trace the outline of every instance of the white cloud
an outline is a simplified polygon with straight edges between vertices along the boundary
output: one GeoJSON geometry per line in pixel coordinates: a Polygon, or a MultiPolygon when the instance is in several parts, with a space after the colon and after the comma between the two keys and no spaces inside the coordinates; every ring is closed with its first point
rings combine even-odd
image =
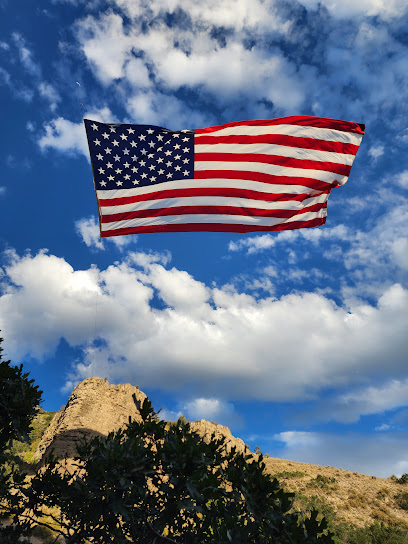
{"type": "Polygon", "coordinates": [[[214,398],[204,398],[200,397],[190,401],[184,405],[182,410],[189,419],[194,420],[203,419],[227,426],[233,426],[240,425],[242,421],[241,417],[236,413],[234,405],[231,403],[214,398]]]}
{"type": "MultiPolygon", "coordinates": [[[[180,2],[180,6],[188,15],[190,22],[188,30],[182,23],[169,27],[162,20],[167,10],[174,12],[178,4],[169,5],[165,2],[152,2],[144,9],[125,1],[117,2],[133,20],[133,24],[127,29],[120,14],[109,12],[97,17],[89,16],[77,23],[77,37],[91,68],[103,84],[126,83],[133,91],[128,92],[128,112],[143,121],[155,102],[161,103],[162,89],[174,91],[186,86],[206,90],[212,94],[212,99],[223,103],[234,95],[241,102],[243,96],[258,94],[254,99],[272,101],[276,107],[289,111],[300,107],[304,99],[304,78],[300,77],[295,66],[291,64],[279,50],[266,52],[256,46],[252,48],[245,47],[244,38],[239,32],[264,28],[279,34],[288,29],[288,25],[279,24],[279,17],[275,11],[266,9],[262,2],[242,2],[233,10],[234,18],[229,11],[230,0],[224,0],[212,9],[207,4],[193,8],[190,3],[180,2]],[[229,37],[221,46],[216,36],[210,36],[209,24],[220,25],[220,20],[213,15],[218,11],[228,15],[226,27],[231,27],[239,34],[229,37]],[[143,18],[159,17],[145,29],[142,25],[143,18]],[[145,92],[151,85],[152,78],[156,81],[155,89],[145,92]],[[254,14],[259,11],[265,15],[255,21],[254,14]]],[[[265,107],[259,103],[259,112],[265,107]]],[[[177,119],[175,111],[171,119],[177,119]]],[[[155,114],[152,122],[157,122],[155,114]]]]}
{"type": "Polygon", "coordinates": [[[94,216],[88,218],[83,218],[75,222],[75,227],[77,232],[81,237],[84,243],[89,247],[94,247],[92,248],[103,250],[104,248],[103,240],[100,237],[99,225],[98,225],[94,216]]]}
{"type": "Polygon", "coordinates": [[[376,160],[384,154],[385,150],[384,146],[382,145],[378,145],[376,146],[372,146],[368,151],[368,153],[370,156],[374,161],[376,160]]]}
{"type": "Polygon", "coordinates": [[[89,157],[89,153],[84,126],[83,123],[75,123],[61,117],[59,117],[47,123],[43,127],[45,132],[40,138],[38,143],[41,149],[53,148],[63,152],[77,153],[81,153],[87,157],[89,157]]]}
{"type": "Polygon", "coordinates": [[[315,9],[320,5],[325,6],[332,16],[340,18],[351,18],[357,16],[364,16],[368,17],[379,16],[386,19],[403,16],[408,10],[405,0],[360,0],[357,2],[353,0],[299,0],[306,8],[315,9]]]}
{"type": "Polygon", "coordinates": [[[194,111],[187,107],[183,101],[173,96],[164,94],[158,91],[143,90],[135,92],[127,101],[126,106],[129,115],[131,119],[137,119],[139,123],[165,125],[166,128],[170,128],[176,130],[189,129],[205,125],[205,121],[208,123],[209,117],[200,112],[194,111]]]}
{"type": "MultiPolygon", "coordinates": [[[[399,197],[398,204],[394,203],[397,197],[388,190],[388,196],[379,192],[374,195],[375,205],[385,207],[386,211],[377,215],[376,219],[367,230],[358,230],[341,224],[332,228],[327,227],[283,232],[243,238],[229,244],[229,250],[235,252],[245,250],[249,255],[275,248],[279,244],[289,254],[289,263],[293,262],[292,253],[299,245],[299,241],[306,240],[312,248],[322,244],[322,255],[326,258],[342,263],[347,271],[348,281],[341,285],[343,297],[374,295],[379,296],[385,286],[395,282],[405,283],[407,279],[408,263],[408,212],[406,199],[399,197]]],[[[306,270],[291,268],[285,270],[285,277],[295,279],[307,275],[306,270]]],[[[371,207],[371,196],[367,202],[360,196],[359,201],[371,207]]],[[[306,249],[302,244],[303,257],[306,249]]],[[[309,268],[307,273],[310,277],[309,268]]]]}
{"type": "Polygon", "coordinates": [[[404,171],[398,174],[395,178],[395,182],[404,189],[408,189],[408,170],[404,170],[404,171]]]}
{"type": "Polygon", "coordinates": [[[277,232],[277,233],[242,238],[235,242],[230,241],[228,249],[233,252],[242,250],[246,250],[248,254],[252,254],[275,247],[278,244],[284,244],[296,242],[300,239],[304,239],[314,244],[318,244],[321,240],[330,239],[345,241],[352,239],[353,235],[349,228],[344,225],[340,225],[330,228],[326,227],[322,228],[318,228],[277,232]]]}
{"type": "Polygon", "coordinates": [[[379,216],[371,229],[366,231],[356,231],[348,249],[343,251],[343,257],[346,268],[355,278],[362,293],[369,291],[378,291],[386,281],[390,281],[390,271],[393,270],[393,277],[402,281],[406,276],[408,269],[408,211],[405,199],[400,198],[399,203],[384,214],[379,216]]]}
{"type": "MultiPolygon", "coordinates": [[[[116,96],[126,97],[126,108],[130,118],[162,125],[180,123],[179,114],[187,111],[180,121],[191,126],[208,126],[212,119],[197,122],[209,108],[201,104],[215,106],[227,121],[247,117],[264,117],[312,110],[315,114],[368,122],[379,115],[388,120],[390,109],[399,107],[402,119],[408,84],[406,50],[394,31],[387,29],[384,18],[400,17],[406,8],[404,0],[365,0],[361,2],[328,0],[322,3],[329,11],[319,10],[320,24],[331,25],[331,32],[317,40],[313,34],[314,27],[305,26],[297,10],[290,12],[279,3],[256,0],[235,1],[223,0],[195,3],[188,0],[153,0],[148,3],[136,3],[131,0],[116,0],[115,14],[112,9],[82,18],[75,25],[79,45],[93,74],[106,86],[113,85],[116,96]],[[334,21],[332,17],[352,17],[345,37],[343,23],[334,21]],[[174,94],[188,90],[192,96],[179,105],[174,94]],[[369,17],[378,15],[384,20],[372,25],[369,17]],[[291,56],[289,49],[300,51],[297,57],[291,56]],[[302,63],[303,56],[308,60],[302,63]]],[[[303,0],[308,11],[318,9],[318,0],[303,0]]],[[[371,153],[381,153],[380,146],[374,145],[371,153]]]]}
{"type": "Polygon", "coordinates": [[[159,415],[160,419],[166,421],[176,421],[183,415],[182,411],[176,411],[165,409],[161,409],[159,415]]]}
{"type": "MultiPolygon", "coordinates": [[[[61,152],[66,152],[76,154],[83,154],[89,161],[89,151],[83,122],[75,123],[64,118],[59,117],[49,122],[45,123],[43,127],[43,133],[38,142],[41,149],[53,148],[61,152]]],[[[84,117],[94,120],[104,122],[114,122],[115,118],[108,108],[106,107],[96,111],[87,112],[84,117]]]]}
{"type": "Polygon", "coordinates": [[[131,381],[168,390],[188,390],[189,394],[205,398],[254,398],[266,400],[287,401],[313,398],[323,388],[358,384],[372,376],[401,375],[405,370],[408,291],[396,284],[383,292],[375,306],[353,301],[348,309],[337,305],[322,294],[304,293],[292,294],[279,299],[254,297],[236,292],[231,288],[210,288],[184,271],[175,268],[167,269],[160,261],[160,256],[137,253],[100,271],[95,267],[75,271],[65,260],[43,252],[35,256],[12,257],[2,279],[3,295],[0,299],[0,326],[8,343],[8,352],[17,361],[28,355],[41,359],[54,352],[62,336],[69,344],[83,348],[82,362],[74,365],[71,379],[75,381],[88,376],[91,371],[115,381],[131,381]],[[101,347],[91,346],[95,335],[105,341],[101,347]]]}
{"type": "Polygon", "coordinates": [[[0,82],[1,82],[9,86],[11,85],[11,77],[9,73],[4,68],[0,67],[0,82]]]}
{"type": "Polygon", "coordinates": [[[83,52],[91,65],[95,70],[96,74],[103,83],[107,83],[124,76],[124,63],[130,57],[132,50],[132,38],[125,33],[121,16],[111,12],[100,16],[98,20],[90,15],[80,22],[78,29],[78,36],[82,46],[83,52]]]}
{"type": "Polygon", "coordinates": [[[18,49],[19,53],[20,60],[25,68],[32,76],[39,77],[41,76],[41,68],[34,60],[32,52],[27,48],[26,42],[24,38],[21,34],[15,32],[11,35],[13,40],[18,49]]]}
{"type": "Polygon", "coordinates": [[[341,395],[328,403],[327,412],[330,413],[332,418],[343,422],[354,422],[359,420],[360,416],[372,414],[379,414],[389,410],[408,406],[408,379],[397,380],[393,379],[380,386],[371,386],[351,391],[341,395]],[[330,405],[335,406],[332,409],[330,405]]]}
{"type": "Polygon", "coordinates": [[[50,107],[51,111],[55,110],[58,104],[61,99],[58,92],[56,90],[52,85],[46,82],[41,82],[39,86],[39,91],[41,96],[48,100],[50,107]]]}
{"type": "MultiPolygon", "coordinates": [[[[101,250],[105,249],[104,241],[101,239],[100,234],[99,226],[94,215],[88,218],[83,218],[75,222],[75,228],[78,234],[86,245],[91,248],[101,250]]],[[[138,236],[115,236],[113,237],[105,238],[105,241],[115,244],[118,249],[122,250],[131,243],[136,242],[138,236]]]]}
{"type": "Polygon", "coordinates": [[[5,186],[0,186],[0,196],[4,196],[6,192],[6,190],[7,190],[5,186]]]}
{"type": "Polygon", "coordinates": [[[408,466],[407,450],[408,446],[408,437],[407,433],[361,434],[353,433],[338,435],[331,433],[324,433],[297,431],[286,431],[275,435],[275,439],[284,444],[284,449],[267,452],[272,456],[325,466],[331,466],[370,475],[387,478],[393,474],[399,476],[407,470],[408,466]]]}
{"type": "Polygon", "coordinates": [[[389,424],[385,424],[385,423],[379,426],[375,427],[374,431],[381,432],[390,430],[392,428],[389,424]]]}

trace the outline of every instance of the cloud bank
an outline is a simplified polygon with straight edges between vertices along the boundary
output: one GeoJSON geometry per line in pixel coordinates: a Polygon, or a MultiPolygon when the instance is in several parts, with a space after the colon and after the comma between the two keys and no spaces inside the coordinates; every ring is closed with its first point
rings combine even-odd
{"type": "MultiPolygon", "coordinates": [[[[304,292],[273,298],[258,298],[236,291],[231,287],[210,287],[195,279],[185,271],[167,266],[168,256],[130,253],[128,257],[104,270],[93,267],[76,271],[65,259],[42,252],[33,256],[11,253],[1,281],[0,326],[6,338],[9,356],[18,361],[28,356],[40,359],[48,357],[55,351],[61,338],[83,350],[83,359],[74,365],[67,386],[90,375],[91,370],[114,381],[127,381],[208,398],[289,401],[312,399],[326,389],[381,381],[386,374],[401,380],[406,372],[406,340],[408,305],[408,291],[398,284],[385,288],[374,306],[357,300],[347,309],[321,294],[304,292]]],[[[357,406],[349,396],[354,412],[367,413],[364,402],[357,406]]],[[[379,404],[380,411],[392,406],[379,404]]]]}

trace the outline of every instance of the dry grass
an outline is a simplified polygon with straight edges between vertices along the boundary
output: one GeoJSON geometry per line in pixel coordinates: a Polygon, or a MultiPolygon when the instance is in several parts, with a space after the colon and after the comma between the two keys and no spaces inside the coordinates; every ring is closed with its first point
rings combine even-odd
{"type": "Polygon", "coordinates": [[[318,497],[322,499],[334,510],[338,519],[359,527],[369,526],[376,521],[391,525],[402,523],[406,525],[408,531],[408,510],[403,507],[405,503],[404,498],[408,499],[408,483],[398,483],[395,478],[379,478],[335,468],[265,457],[266,470],[272,475],[276,476],[285,489],[309,497],[318,497]]]}

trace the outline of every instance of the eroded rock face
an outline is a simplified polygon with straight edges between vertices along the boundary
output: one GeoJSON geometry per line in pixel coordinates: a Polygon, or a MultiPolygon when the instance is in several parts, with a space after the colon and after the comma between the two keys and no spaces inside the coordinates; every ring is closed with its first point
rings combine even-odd
{"type": "Polygon", "coordinates": [[[147,396],[136,387],[129,384],[112,385],[100,378],[93,377],[85,379],[73,391],[66,405],[54,416],[39,445],[35,454],[35,459],[39,460],[52,449],[57,457],[73,458],[76,454],[76,445],[81,438],[85,436],[89,438],[96,435],[102,435],[106,436],[111,432],[125,426],[129,422],[129,417],[141,422],[141,418],[132,398],[133,393],[138,401],[143,401],[147,396]]]}
{"type": "MultiPolygon", "coordinates": [[[[141,421],[141,417],[131,395],[136,395],[136,400],[142,402],[147,396],[136,387],[129,384],[112,385],[100,378],[93,377],[84,380],[73,391],[66,405],[54,417],[44,435],[37,449],[34,458],[40,462],[53,448],[55,457],[69,459],[76,457],[76,446],[79,440],[84,437],[88,438],[99,435],[107,436],[111,432],[126,426],[130,416],[132,420],[141,421]]],[[[227,440],[226,448],[228,452],[232,446],[236,446],[237,452],[249,452],[249,448],[241,439],[233,437],[229,428],[212,422],[207,421],[202,419],[191,423],[191,430],[202,436],[207,443],[211,440],[211,435],[215,434],[216,439],[224,436],[227,440]]]]}
{"type": "Polygon", "coordinates": [[[233,446],[235,446],[237,452],[246,453],[244,452],[250,453],[249,448],[242,439],[234,437],[228,427],[202,419],[194,422],[190,423],[191,430],[202,436],[205,442],[208,443],[211,441],[211,437],[214,433],[216,440],[222,437],[226,437],[226,451],[230,451],[233,446]]]}

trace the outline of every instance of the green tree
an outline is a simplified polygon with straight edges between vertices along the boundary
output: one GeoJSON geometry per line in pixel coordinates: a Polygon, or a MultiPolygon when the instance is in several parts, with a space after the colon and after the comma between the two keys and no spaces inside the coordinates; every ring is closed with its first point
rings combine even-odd
{"type": "MultiPolygon", "coordinates": [[[[28,439],[28,435],[31,428],[31,422],[36,413],[37,406],[41,400],[42,393],[34,383],[34,379],[28,380],[29,373],[23,373],[22,366],[11,366],[11,361],[1,361],[3,348],[0,347],[0,452],[3,452],[10,444],[11,440],[15,439],[23,441],[28,439]]],[[[0,345],[4,339],[0,338],[0,345]]]]}
{"type": "Polygon", "coordinates": [[[16,494],[15,511],[16,519],[37,522],[54,529],[65,537],[67,544],[97,543],[180,544],[294,544],[308,543],[325,544],[334,542],[324,519],[319,521],[315,510],[308,516],[293,511],[293,494],[284,491],[276,480],[266,474],[262,457],[226,449],[225,438],[213,438],[209,443],[192,431],[188,422],[181,420],[170,426],[160,420],[147,398],[142,405],[135,400],[142,418],[142,422],[130,421],[127,427],[104,437],[96,437],[79,445],[74,468],[70,470],[51,456],[46,466],[32,479],[29,487],[21,486],[16,494]]]}
{"type": "MultiPolygon", "coordinates": [[[[36,413],[37,406],[41,400],[42,392],[34,384],[34,380],[29,379],[29,373],[23,373],[22,366],[12,366],[10,361],[1,361],[3,348],[0,347],[0,506],[6,514],[11,506],[16,500],[11,491],[17,486],[21,486],[26,476],[20,472],[19,467],[8,450],[13,440],[27,441],[31,426],[31,422],[36,413]]],[[[0,527],[0,535],[2,544],[13,543],[30,528],[28,523],[20,523],[19,526],[0,527]]],[[[0,344],[4,341],[0,337],[0,344]]]]}

